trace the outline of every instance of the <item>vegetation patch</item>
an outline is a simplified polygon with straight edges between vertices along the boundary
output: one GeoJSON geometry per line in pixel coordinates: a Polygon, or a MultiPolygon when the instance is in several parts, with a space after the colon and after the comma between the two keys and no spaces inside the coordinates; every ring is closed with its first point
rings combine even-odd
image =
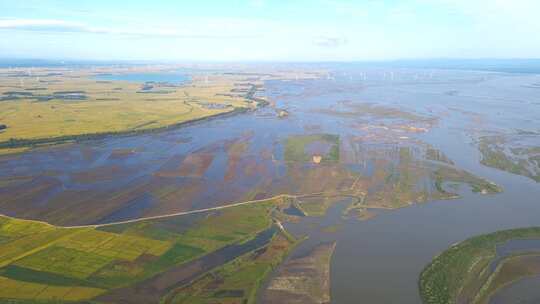
{"type": "Polygon", "coordinates": [[[273,269],[279,265],[286,255],[293,247],[296,241],[290,240],[285,236],[278,234],[272,240],[269,244],[264,247],[244,255],[221,267],[205,275],[190,285],[174,290],[166,297],[169,303],[183,304],[194,303],[239,303],[252,304],[256,303],[257,293],[261,286],[264,279],[270,274],[273,269]]]}
{"type": "MultiPolygon", "coordinates": [[[[62,228],[39,222],[0,217],[0,295],[0,302],[11,301],[53,301],[57,303],[75,301],[88,301],[112,291],[147,282],[161,286],[161,276],[175,288],[174,282],[165,278],[176,278],[188,263],[194,260],[197,267],[189,268],[181,275],[202,275],[225,262],[236,250],[240,250],[242,257],[250,245],[261,243],[266,239],[258,239],[260,234],[271,240],[278,228],[272,227],[272,210],[282,202],[278,199],[250,205],[242,206],[191,216],[183,216],[99,227],[73,228],[62,228]]],[[[261,255],[272,261],[267,263],[247,266],[240,272],[229,270],[227,276],[239,276],[249,287],[232,284],[224,285],[221,292],[215,294],[215,299],[249,298],[253,296],[258,280],[276,264],[276,255],[261,255]]],[[[285,240],[283,246],[291,245],[285,240]]],[[[133,298],[133,292],[127,296],[133,298]]]]}
{"type": "Polygon", "coordinates": [[[357,118],[362,116],[366,117],[367,116],[377,119],[384,119],[406,121],[414,121],[418,122],[423,121],[430,121],[434,119],[430,117],[425,117],[411,112],[388,106],[374,104],[372,103],[353,103],[348,101],[343,103],[343,109],[321,109],[316,112],[346,118],[357,118]]]}
{"type": "Polygon", "coordinates": [[[299,204],[303,212],[308,216],[314,216],[321,217],[325,215],[328,209],[332,206],[345,198],[346,197],[332,196],[313,196],[311,197],[305,197],[298,200],[298,204],[299,204]]]}
{"type": "Polygon", "coordinates": [[[428,148],[426,151],[426,159],[439,162],[445,163],[450,165],[454,165],[454,162],[450,159],[442,152],[436,149],[432,148],[428,148]]]}
{"type": "Polygon", "coordinates": [[[474,237],[451,247],[433,259],[431,263],[425,267],[420,276],[419,284],[422,300],[426,303],[438,304],[463,302],[472,303],[485,303],[485,291],[489,288],[490,276],[494,275],[489,270],[490,262],[497,257],[496,246],[512,240],[527,239],[540,239],[540,227],[529,228],[501,231],[490,234],[474,237]]]}
{"type": "MultiPolygon", "coordinates": [[[[178,86],[166,83],[154,83],[160,89],[140,91],[140,84],[122,81],[95,81],[94,76],[100,72],[89,69],[79,69],[70,71],[70,77],[55,73],[48,73],[48,67],[35,70],[37,77],[26,77],[24,83],[20,83],[18,78],[0,75],[0,81],[6,86],[0,87],[0,101],[10,101],[0,103],[0,113],[8,114],[0,116],[1,125],[10,127],[0,128],[0,149],[9,149],[90,139],[122,134],[133,134],[172,127],[226,113],[238,113],[258,106],[261,102],[255,101],[253,94],[229,94],[235,87],[236,82],[245,80],[245,76],[238,75],[216,74],[211,77],[211,82],[194,76],[190,86],[178,86]],[[12,90],[20,87],[25,90],[12,90]]],[[[108,67],[103,69],[113,73],[115,68],[108,67]]],[[[260,86],[253,86],[255,91],[259,90],[260,86]]],[[[167,72],[156,68],[156,72],[167,72]]]]}
{"type": "Polygon", "coordinates": [[[194,258],[199,256],[205,252],[204,250],[199,248],[187,245],[176,243],[164,254],[159,257],[155,262],[151,264],[151,267],[157,269],[165,269],[169,266],[175,265],[184,262],[188,261],[194,258]]]}
{"type": "Polygon", "coordinates": [[[540,182],[540,146],[538,146],[538,134],[521,133],[519,134],[493,136],[486,136],[479,139],[479,149],[482,155],[481,163],[487,166],[515,174],[527,177],[537,182],[540,182]]]}
{"type": "Polygon", "coordinates": [[[20,260],[15,263],[16,266],[24,267],[38,271],[49,272],[68,276],[80,279],[84,279],[99,269],[103,267],[112,261],[112,259],[98,254],[71,249],[57,246],[53,246],[28,256],[20,260]]]}
{"type": "Polygon", "coordinates": [[[326,134],[314,134],[312,135],[304,135],[292,136],[287,139],[285,145],[285,150],[284,155],[285,161],[292,162],[312,162],[316,163],[327,162],[339,162],[339,153],[340,139],[338,135],[326,134]]]}
{"type": "Polygon", "coordinates": [[[267,287],[263,292],[263,301],[266,303],[311,303],[315,304],[322,303],[330,303],[330,263],[335,247],[335,243],[317,245],[310,253],[305,256],[292,259],[289,260],[278,269],[276,276],[271,279],[267,287]]]}
{"type": "Polygon", "coordinates": [[[356,183],[367,188],[365,200],[356,202],[349,210],[371,208],[399,208],[418,203],[422,203],[434,200],[452,199],[459,197],[453,189],[449,189],[448,184],[453,184],[457,187],[464,185],[468,186],[474,192],[485,194],[493,194],[503,191],[499,186],[483,178],[479,177],[446,162],[437,161],[435,162],[427,161],[425,153],[413,146],[401,146],[397,148],[386,149],[378,148],[377,153],[384,156],[373,162],[371,177],[361,176],[356,183]]]}
{"type": "Polygon", "coordinates": [[[56,286],[18,281],[0,276],[0,298],[4,302],[14,300],[25,300],[34,303],[42,301],[49,301],[55,303],[81,301],[95,297],[103,293],[103,289],[84,287],[56,286]]]}
{"type": "Polygon", "coordinates": [[[0,269],[0,276],[15,280],[49,285],[60,286],[78,286],[97,287],[91,283],[85,280],[78,279],[74,277],[65,276],[63,275],[50,272],[38,271],[27,268],[21,267],[13,264],[0,269]]]}

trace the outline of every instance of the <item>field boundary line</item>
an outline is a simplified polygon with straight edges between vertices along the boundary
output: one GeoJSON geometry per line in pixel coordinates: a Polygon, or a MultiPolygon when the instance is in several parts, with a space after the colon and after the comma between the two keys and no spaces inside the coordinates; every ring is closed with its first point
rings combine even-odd
{"type": "MultiPolygon", "coordinates": [[[[256,200],[251,200],[229,204],[208,208],[173,213],[139,218],[128,220],[99,224],[79,225],[67,226],[55,225],[45,221],[19,218],[10,216],[1,213],[0,216],[8,218],[21,220],[30,222],[39,223],[58,228],[67,229],[97,228],[117,225],[134,223],[152,220],[163,219],[179,216],[189,215],[214,211],[237,207],[247,205],[261,203],[282,198],[291,198],[296,199],[306,197],[315,197],[319,196],[328,197],[343,197],[358,198],[358,196],[344,193],[338,193],[316,192],[317,193],[300,194],[296,195],[286,194],[281,194],[268,198],[256,200]]],[[[377,207],[366,207],[370,209],[387,209],[383,207],[377,207]]]]}

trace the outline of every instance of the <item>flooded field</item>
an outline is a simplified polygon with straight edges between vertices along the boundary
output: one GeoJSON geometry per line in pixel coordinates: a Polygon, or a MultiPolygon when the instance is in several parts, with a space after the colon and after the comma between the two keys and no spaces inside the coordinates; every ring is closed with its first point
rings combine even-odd
{"type": "MultiPolygon", "coordinates": [[[[452,244],[477,234],[503,229],[538,225],[540,187],[538,183],[540,135],[540,91],[534,87],[540,77],[529,75],[458,71],[359,69],[334,67],[325,78],[293,81],[276,80],[266,81],[264,94],[273,104],[255,111],[198,123],[185,127],[151,134],[117,137],[38,149],[22,154],[0,156],[0,213],[21,218],[42,220],[59,225],[103,224],[221,206],[237,202],[265,199],[281,194],[298,195],[287,212],[290,217],[283,226],[296,237],[307,236],[282,263],[300,268],[299,273],[329,273],[329,283],[322,278],[312,284],[291,287],[296,296],[315,286],[329,286],[313,303],[325,303],[328,296],[335,303],[419,303],[418,276],[431,258],[452,244]],[[509,139],[503,143],[517,143],[515,148],[507,148],[485,139],[519,133],[518,139],[509,139]],[[329,269],[308,269],[310,257],[330,260],[329,269]],[[509,155],[503,164],[487,157],[495,153],[509,155]],[[515,163],[520,169],[505,169],[515,163]],[[282,109],[289,115],[277,115],[282,109]]],[[[283,292],[283,283],[291,274],[278,267],[263,285],[262,297],[283,292]]]]}

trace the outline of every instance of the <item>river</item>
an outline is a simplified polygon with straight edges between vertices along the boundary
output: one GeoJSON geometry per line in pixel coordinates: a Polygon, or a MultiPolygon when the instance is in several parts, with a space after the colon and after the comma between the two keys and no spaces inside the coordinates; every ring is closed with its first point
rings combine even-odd
{"type": "Polygon", "coordinates": [[[336,134],[345,139],[355,135],[358,130],[350,126],[357,118],[344,118],[320,113],[319,109],[339,109],[344,101],[355,103],[375,103],[437,118],[437,122],[429,132],[416,134],[413,139],[427,143],[445,153],[459,167],[504,187],[504,193],[493,195],[480,195],[461,188],[460,199],[422,203],[395,210],[377,211],[377,216],[367,221],[341,216],[342,204],[335,205],[325,218],[307,218],[302,221],[316,222],[302,228],[302,223],[284,225],[294,232],[314,236],[292,254],[298,255],[322,241],[337,240],[337,246],[331,263],[331,295],[334,303],[419,303],[418,276],[424,266],[436,255],[452,244],[475,235],[511,228],[540,225],[540,185],[530,179],[483,166],[479,163],[480,155],[475,142],[480,135],[510,133],[517,130],[540,131],[540,90],[533,85],[540,82],[540,76],[467,71],[358,69],[339,67],[324,80],[271,81],[266,84],[266,96],[276,102],[276,108],[286,109],[291,114],[285,119],[279,118],[271,107],[244,114],[202,122],[186,127],[153,134],[119,137],[35,150],[21,155],[0,157],[0,212],[17,217],[40,219],[63,225],[102,223],[212,207],[245,200],[255,192],[257,199],[299,190],[290,184],[291,174],[283,159],[283,143],[289,136],[314,132],[336,134]],[[334,232],[325,234],[312,229],[331,223],[341,226],[334,232]]]}

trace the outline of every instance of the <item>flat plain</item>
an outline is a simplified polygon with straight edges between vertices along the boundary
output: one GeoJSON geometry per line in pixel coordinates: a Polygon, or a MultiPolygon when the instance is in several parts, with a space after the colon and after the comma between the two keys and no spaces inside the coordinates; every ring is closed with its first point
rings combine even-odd
{"type": "MultiPolygon", "coordinates": [[[[515,178],[527,179],[525,186],[534,194],[537,174],[537,133],[525,130],[500,131],[500,127],[490,125],[490,116],[474,112],[476,104],[456,93],[455,88],[488,90],[505,75],[438,71],[435,77],[422,72],[396,71],[399,80],[389,79],[387,70],[353,71],[341,68],[328,71],[316,66],[199,67],[187,69],[175,66],[104,66],[77,69],[59,68],[5,69],[0,71],[0,154],[0,264],[0,288],[0,301],[48,303],[281,303],[285,299],[305,303],[353,303],[361,291],[367,302],[418,302],[417,285],[411,287],[428,258],[454,241],[470,236],[453,233],[476,231],[465,221],[458,223],[463,229],[440,229],[452,211],[468,209],[460,218],[490,214],[474,221],[481,225],[503,222],[515,213],[493,214],[493,210],[505,210],[498,201],[516,196],[515,178]],[[381,280],[399,284],[394,293],[380,293],[381,280]],[[412,246],[425,233],[432,233],[430,241],[412,246]],[[363,283],[348,289],[353,277],[363,283]],[[433,95],[447,103],[432,103],[433,95]]],[[[535,257],[526,256],[502,261],[499,275],[479,294],[473,285],[466,296],[493,295],[524,275],[525,265],[536,265],[535,257]]],[[[439,276],[426,273],[422,285],[430,288],[430,297],[458,300],[455,283],[445,295],[439,276]]],[[[467,257],[457,261],[459,268],[476,259],[467,257]]],[[[496,248],[478,250],[492,258],[496,248]]],[[[489,260],[483,258],[473,268],[486,266],[489,260]]],[[[452,272],[447,277],[461,283],[459,275],[452,272]]],[[[454,265],[434,271],[443,274],[454,265]]]]}

